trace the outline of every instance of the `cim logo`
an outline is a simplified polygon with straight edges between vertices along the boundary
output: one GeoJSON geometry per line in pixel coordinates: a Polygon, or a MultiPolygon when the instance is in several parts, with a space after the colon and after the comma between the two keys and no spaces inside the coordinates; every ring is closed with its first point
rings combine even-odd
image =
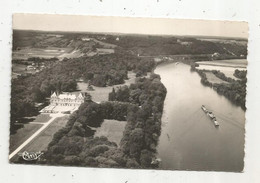
{"type": "Polygon", "coordinates": [[[42,152],[28,152],[26,151],[18,155],[22,156],[23,159],[27,161],[31,161],[36,160],[44,153],[42,152]]]}

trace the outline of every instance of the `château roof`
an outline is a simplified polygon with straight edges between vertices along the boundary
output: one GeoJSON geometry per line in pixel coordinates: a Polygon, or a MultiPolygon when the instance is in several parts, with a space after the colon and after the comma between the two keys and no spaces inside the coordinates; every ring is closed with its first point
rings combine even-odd
{"type": "Polygon", "coordinates": [[[57,95],[55,91],[51,96],[51,98],[65,99],[69,99],[73,100],[78,99],[82,99],[84,98],[84,94],[82,93],[73,93],[65,92],[58,95],[57,95]]]}

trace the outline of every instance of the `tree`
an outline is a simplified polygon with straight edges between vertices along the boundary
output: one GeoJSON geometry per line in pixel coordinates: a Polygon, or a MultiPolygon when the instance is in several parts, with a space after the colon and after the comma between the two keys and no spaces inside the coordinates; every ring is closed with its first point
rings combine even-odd
{"type": "Polygon", "coordinates": [[[93,127],[99,127],[101,123],[103,120],[102,109],[100,105],[93,102],[89,103],[84,103],[79,107],[78,114],[79,116],[78,121],[82,124],[85,129],[87,125],[93,127]]]}
{"type": "Polygon", "coordinates": [[[129,101],[134,104],[140,104],[139,100],[140,94],[141,96],[142,90],[138,88],[137,89],[131,90],[129,96],[129,101]]]}
{"type": "Polygon", "coordinates": [[[106,85],[106,79],[104,75],[99,74],[95,74],[93,80],[92,78],[92,83],[94,86],[105,87],[106,85]]]}
{"type": "Polygon", "coordinates": [[[99,155],[104,153],[104,152],[109,150],[109,147],[106,145],[96,145],[98,146],[94,146],[94,147],[90,149],[89,154],[89,156],[96,157],[99,155]]]}
{"type": "Polygon", "coordinates": [[[44,96],[40,89],[37,87],[33,87],[32,92],[31,90],[32,94],[32,100],[36,102],[42,102],[44,100],[44,96]]]}
{"type": "Polygon", "coordinates": [[[130,153],[129,151],[130,156],[134,158],[139,159],[140,154],[143,146],[144,145],[143,140],[144,134],[142,129],[141,128],[137,128],[135,129],[134,129],[130,135],[129,144],[129,149],[130,153]]]}
{"type": "Polygon", "coordinates": [[[112,88],[112,92],[109,93],[109,101],[113,101],[116,100],[116,95],[114,87],[112,88]]]}
{"type": "Polygon", "coordinates": [[[153,155],[152,152],[148,151],[150,150],[145,149],[141,151],[140,159],[140,163],[143,168],[149,168],[151,165],[153,155]]]}

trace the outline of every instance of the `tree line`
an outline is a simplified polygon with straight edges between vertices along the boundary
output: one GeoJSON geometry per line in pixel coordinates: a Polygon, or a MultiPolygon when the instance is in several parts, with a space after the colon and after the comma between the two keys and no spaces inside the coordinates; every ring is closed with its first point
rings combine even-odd
{"type": "MultiPolygon", "coordinates": [[[[42,158],[38,163],[57,165],[75,165],[80,166],[103,167],[136,168],[150,168],[154,167],[151,163],[156,153],[156,148],[161,131],[161,118],[163,109],[163,105],[166,94],[166,89],[160,81],[160,76],[153,74],[148,78],[138,78],[135,83],[130,85],[128,95],[128,102],[122,101],[120,97],[112,101],[103,102],[99,104],[91,101],[86,102],[80,106],[78,110],[73,113],[70,118],[65,127],[59,130],[54,136],[42,158]],[[119,147],[113,142],[108,141],[107,137],[94,137],[94,132],[93,127],[100,127],[104,119],[113,119],[127,122],[119,147]]],[[[116,95],[119,90],[115,90],[116,95]]],[[[127,90],[125,86],[123,90],[127,90]]]]}
{"type": "Polygon", "coordinates": [[[103,87],[110,85],[123,84],[125,79],[127,79],[127,71],[133,70],[135,72],[139,75],[144,75],[153,68],[154,64],[153,63],[149,64],[148,62],[121,50],[113,54],[107,55],[99,55],[91,57],[84,57],[69,59],[65,59],[59,62],[55,62],[52,66],[45,69],[37,73],[12,79],[11,84],[12,84],[11,91],[11,132],[15,132],[15,121],[21,121],[22,117],[36,115],[38,110],[35,106],[35,103],[45,102],[46,97],[49,97],[52,91],[61,92],[71,92],[77,90],[77,80],[82,79],[86,82],[88,82],[93,85],[103,87]],[[147,64],[147,69],[142,65],[147,64]]]}
{"type": "MultiPolygon", "coordinates": [[[[247,80],[246,75],[246,71],[243,71],[235,70],[234,75],[238,77],[239,78],[240,76],[240,80],[236,80],[225,76],[225,74],[219,71],[214,70],[212,71],[195,69],[196,72],[200,75],[201,79],[201,83],[206,86],[212,87],[215,90],[220,94],[223,95],[233,103],[240,106],[244,110],[246,110],[245,102],[246,96],[246,86],[247,80]],[[217,77],[223,80],[224,81],[228,82],[228,84],[224,83],[213,83],[209,82],[206,76],[205,72],[211,72],[217,77]]],[[[196,67],[191,67],[193,68],[192,71],[196,67]]]]}
{"type": "MultiPolygon", "coordinates": [[[[247,54],[246,40],[243,40],[244,44],[235,44],[231,42],[215,42],[206,40],[202,40],[194,38],[183,38],[159,36],[146,36],[124,35],[118,36],[120,40],[115,40],[116,36],[108,35],[106,41],[106,42],[117,45],[125,49],[130,50],[138,54],[145,56],[171,55],[177,55],[186,54],[190,55],[203,54],[211,54],[218,53],[225,56],[224,58],[231,56],[235,56],[229,53],[231,52],[236,55],[235,58],[239,58],[242,55],[246,56],[247,54]]],[[[241,40],[236,40],[237,43],[239,43],[241,40]]]]}
{"type": "Polygon", "coordinates": [[[247,74],[247,70],[240,70],[236,69],[233,75],[238,78],[242,80],[245,79],[246,79],[247,74]]]}

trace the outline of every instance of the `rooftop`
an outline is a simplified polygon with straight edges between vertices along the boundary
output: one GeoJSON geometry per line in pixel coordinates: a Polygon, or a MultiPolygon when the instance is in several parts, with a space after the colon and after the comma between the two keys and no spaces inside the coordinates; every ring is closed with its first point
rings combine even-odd
{"type": "Polygon", "coordinates": [[[72,93],[66,92],[59,94],[58,95],[55,91],[51,96],[51,98],[67,99],[71,99],[74,100],[78,98],[80,99],[84,98],[84,95],[81,93],[72,93]]]}

